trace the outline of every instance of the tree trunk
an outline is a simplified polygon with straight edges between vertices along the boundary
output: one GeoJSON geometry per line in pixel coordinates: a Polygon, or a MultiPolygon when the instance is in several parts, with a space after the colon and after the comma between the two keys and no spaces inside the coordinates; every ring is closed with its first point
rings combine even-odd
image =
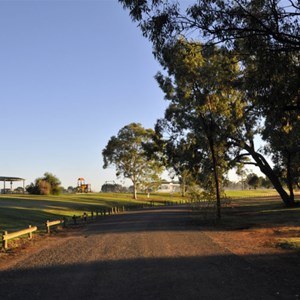
{"type": "Polygon", "coordinates": [[[137,197],[137,187],[136,176],[134,176],[131,178],[133,185],[133,199],[135,199],[136,201],[137,197]]]}
{"type": "Polygon", "coordinates": [[[215,183],[216,189],[216,195],[217,213],[217,220],[220,220],[221,218],[221,204],[220,193],[219,180],[217,166],[217,160],[215,154],[214,143],[212,139],[213,138],[209,138],[209,143],[212,156],[213,166],[213,171],[215,183]]]}
{"type": "Polygon", "coordinates": [[[184,197],[185,197],[186,191],[186,181],[184,177],[182,175],[181,180],[182,180],[181,185],[181,196],[184,197]]]}
{"type": "Polygon", "coordinates": [[[294,197],[293,182],[291,172],[291,153],[289,152],[287,152],[287,180],[287,184],[290,194],[290,198],[293,203],[294,203],[294,197]]]}
{"type": "Polygon", "coordinates": [[[261,154],[255,151],[253,147],[246,145],[244,150],[247,150],[254,160],[259,168],[260,168],[261,172],[265,174],[269,179],[280,196],[284,203],[286,207],[293,207],[295,203],[294,198],[289,196],[289,195],[284,189],[280,181],[269,164],[261,154]]]}

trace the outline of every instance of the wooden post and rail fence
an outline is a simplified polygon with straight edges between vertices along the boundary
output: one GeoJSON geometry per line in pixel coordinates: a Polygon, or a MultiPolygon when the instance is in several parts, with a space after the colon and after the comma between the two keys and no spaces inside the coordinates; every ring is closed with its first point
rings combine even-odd
{"type": "MultiPolygon", "coordinates": [[[[148,207],[153,207],[154,205],[153,201],[150,201],[149,204],[142,204],[133,206],[133,205],[127,207],[123,206],[117,206],[109,208],[96,211],[92,211],[90,217],[85,213],[81,216],[74,215],[72,218],[73,221],[73,225],[77,225],[80,223],[82,224],[88,222],[88,219],[93,220],[99,217],[99,216],[103,216],[117,214],[120,212],[124,212],[131,209],[138,209],[148,207]]],[[[3,231],[2,238],[2,247],[7,250],[8,246],[8,241],[10,240],[27,234],[30,241],[33,237],[33,232],[38,230],[37,226],[33,226],[29,225],[30,226],[26,229],[10,233],[3,231]]],[[[63,220],[59,220],[51,221],[47,220],[45,223],[46,229],[46,234],[51,234],[51,226],[61,225],[65,228],[67,225],[67,217],[64,217],[63,220]]],[[[163,205],[167,205],[170,203],[164,202],[163,205]]]]}
{"type": "Polygon", "coordinates": [[[3,232],[2,239],[2,245],[4,249],[7,249],[8,247],[8,240],[18,237],[23,235],[28,234],[28,239],[30,239],[31,240],[33,236],[32,233],[37,230],[37,228],[36,226],[32,227],[30,224],[28,229],[25,229],[11,233],[9,233],[6,231],[3,232]]]}
{"type": "Polygon", "coordinates": [[[64,228],[65,226],[65,218],[64,220],[59,220],[49,222],[51,221],[47,220],[46,224],[45,222],[46,227],[46,231],[49,235],[51,232],[51,231],[50,227],[53,226],[62,224],[64,228]]]}

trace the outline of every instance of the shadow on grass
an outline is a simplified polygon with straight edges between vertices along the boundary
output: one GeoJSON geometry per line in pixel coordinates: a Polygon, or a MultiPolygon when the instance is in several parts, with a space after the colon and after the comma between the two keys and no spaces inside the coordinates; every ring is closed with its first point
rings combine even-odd
{"type": "Polygon", "coordinates": [[[283,226],[296,227],[300,226],[300,207],[288,208],[285,207],[280,199],[272,197],[256,197],[258,198],[238,199],[233,199],[228,207],[222,207],[221,212],[222,217],[220,222],[217,223],[215,219],[216,213],[215,209],[201,210],[201,209],[193,211],[193,218],[196,225],[204,225],[208,224],[213,225],[217,225],[219,230],[223,229],[225,230],[248,229],[254,227],[272,227],[283,226]]]}
{"type": "Polygon", "coordinates": [[[37,208],[43,209],[49,207],[60,209],[81,210],[96,209],[96,208],[100,209],[109,206],[109,204],[115,204],[119,201],[110,200],[108,203],[103,200],[95,199],[95,202],[91,202],[90,203],[91,199],[86,199],[86,203],[84,200],[68,198],[67,199],[61,198],[63,199],[57,198],[49,199],[35,198],[31,199],[19,198],[6,198],[0,197],[0,206],[8,207],[21,206],[25,208],[39,209],[37,208]]]}
{"type": "Polygon", "coordinates": [[[10,231],[23,229],[28,228],[28,225],[37,226],[44,226],[45,222],[49,220],[57,219],[58,217],[62,218],[61,216],[51,213],[38,210],[29,210],[18,208],[6,208],[0,207],[0,225],[1,231],[5,230],[10,231]]]}
{"type": "Polygon", "coordinates": [[[232,208],[225,208],[222,210],[223,216],[223,225],[240,226],[247,226],[247,223],[251,227],[273,227],[286,225],[289,226],[300,226],[300,207],[292,208],[287,208],[280,202],[276,201],[264,202],[260,203],[256,200],[251,204],[241,204],[232,208]]]}
{"type": "Polygon", "coordinates": [[[80,215],[84,212],[90,213],[94,211],[108,210],[115,206],[121,207],[124,206],[133,207],[136,205],[145,202],[134,202],[131,200],[126,200],[100,199],[99,197],[89,196],[72,197],[72,196],[65,197],[54,196],[47,199],[47,197],[32,195],[24,195],[20,196],[16,195],[3,196],[3,194],[0,199],[0,213],[1,217],[0,222],[0,229],[4,229],[8,230],[18,228],[23,228],[25,224],[27,226],[29,224],[36,225],[40,223],[44,223],[47,219],[60,218],[67,216],[80,215]]]}
{"type": "Polygon", "coordinates": [[[239,257],[232,255],[219,256],[176,258],[141,258],[126,260],[97,261],[88,263],[80,263],[68,265],[53,265],[41,267],[9,270],[0,272],[0,299],[52,299],[158,299],[261,299],[265,300],[272,299],[299,299],[300,287],[299,283],[300,273],[297,269],[287,272],[273,268],[264,268],[264,262],[268,263],[277,257],[268,256],[261,258],[261,263],[259,268],[239,257]]]}

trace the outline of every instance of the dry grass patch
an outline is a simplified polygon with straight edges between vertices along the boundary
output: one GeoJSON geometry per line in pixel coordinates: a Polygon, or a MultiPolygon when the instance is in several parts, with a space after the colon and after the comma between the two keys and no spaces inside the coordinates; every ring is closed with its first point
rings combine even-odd
{"type": "Polygon", "coordinates": [[[282,253],[288,250],[300,250],[300,207],[292,208],[285,208],[282,202],[278,196],[265,196],[267,197],[251,198],[233,199],[230,207],[222,209],[222,219],[220,223],[213,228],[205,228],[207,234],[217,243],[234,253],[239,255],[268,254],[282,253]]]}

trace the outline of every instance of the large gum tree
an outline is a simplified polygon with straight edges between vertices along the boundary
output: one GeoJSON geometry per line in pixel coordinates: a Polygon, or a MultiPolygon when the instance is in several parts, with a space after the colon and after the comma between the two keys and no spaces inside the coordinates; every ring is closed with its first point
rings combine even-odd
{"type": "MultiPolygon", "coordinates": [[[[264,152],[257,149],[254,144],[254,136],[251,129],[248,135],[240,134],[232,137],[231,142],[244,151],[237,156],[237,160],[250,156],[253,164],[257,165],[260,169],[270,180],[280,195],[285,205],[289,207],[295,204],[293,189],[299,182],[298,166],[300,149],[298,136],[300,104],[299,90],[300,82],[300,42],[299,1],[291,0],[287,1],[267,0],[258,1],[248,0],[209,0],[195,1],[188,7],[180,8],[181,1],[147,0],[143,1],[127,0],[118,0],[128,10],[132,19],[137,22],[143,33],[153,44],[153,54],[163,64],[165,50],[177,43],[178,39],[183,36],[190,41],[200,40],[205,47],[213,45],[220,45],[229,51],[233,51],[239,62],[242,71],[235,86],[240,91],[244,93],[249,104],[248,108],[256,113],[249,118],[250,122],[253,117],[260,120],[261,126],[259,133],[267,143],[264,152]],[[265,153],[272,157],[275,165],[271,167],[266,158],[265,153]],[[287,183],[288,191],[283,188],[283,183],[287,183]]],[[[251,128],[248,123],[244,123],[247,128],[251,128]]]]}
{"type": "Polygon", "coordinates": [[[154,132],[153,129],[144,129],[140,123],[132,123],[121,128],[116,136],[112,136],[105,147],[102,152],[104,163],[103,168],[107,168],[110,164],[115,167],[117,176],[123,176],[123,177],[131,180],[133,185],[133,198],[137,200],[137,188],[145,183],[149,184],[149,181],[156,176],[160,175],[162,169],[158,161],[149,160],[149,159],[143,145],[150,143],[153,139],[154,132]]]}
{"type": "Polygon", "coordinates": [[[239,76],[239,66],[234,56],[225,50],[214,47],[204,50],[201,44],[180,39],[173,45],[165,49],[161,59],[162,64],[167,74],[157,73],[156,78],[170,104],[166,111],[164,120],[160,120],[156,127],[164,141],[163,145],[170,162],[176,161],[173,155],[181,155],[180,160],[193,174],[203,188],[215,195],[217,206],[217,218],[221,218],[221,201],[222,181],[233,162],[240,162],[243,158],[235,159],[240,150],[229,137],[236,136],[241,132],[246,133],[245,122],[248,121],[249,125],[248,133],[255,128],[256,121],[254,117],[250,127],[249,115],[245,114],[248,104],[242,93],[232,87],[239,76]],[[167,140],[165,132],[170,132],[167,140]],[[177,151],[184,148],[184,151],[177,151]],[[175,149],[175,151],[168,150],[175,149]]]}

